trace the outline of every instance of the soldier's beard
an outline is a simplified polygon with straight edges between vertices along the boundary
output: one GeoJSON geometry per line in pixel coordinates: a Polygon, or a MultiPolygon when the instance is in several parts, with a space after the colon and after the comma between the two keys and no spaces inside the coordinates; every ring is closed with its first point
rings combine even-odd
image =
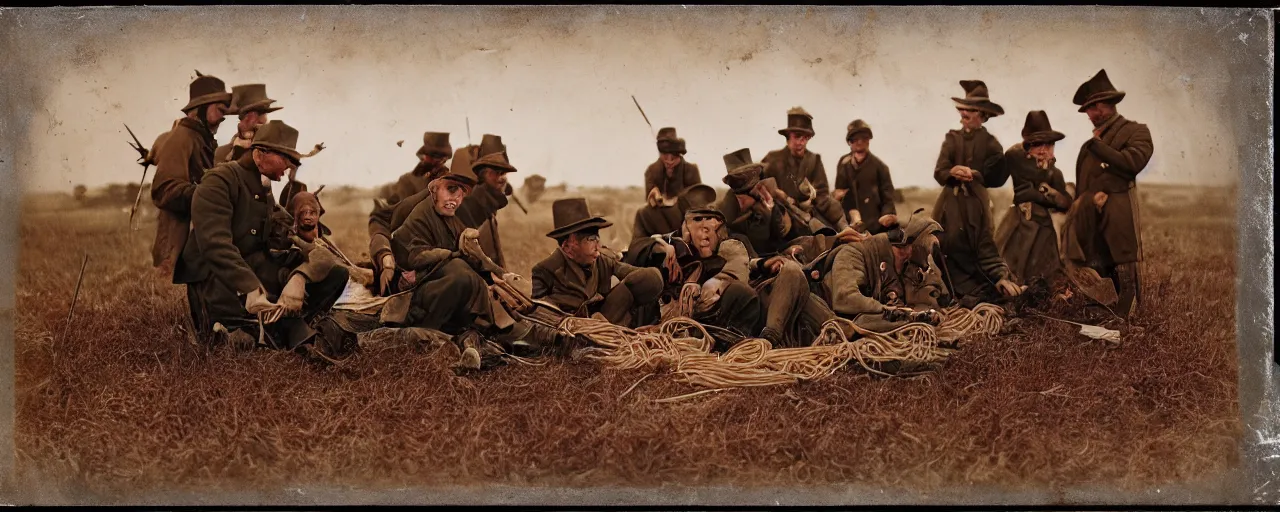
{"type": "Polygon", "coordinates": [[[298,236],[305,241],[310,242],[314,241],[317,237],[318,233],[317,229],[318,225],[314,224],[299,224],[296,228],[298,236]]]}

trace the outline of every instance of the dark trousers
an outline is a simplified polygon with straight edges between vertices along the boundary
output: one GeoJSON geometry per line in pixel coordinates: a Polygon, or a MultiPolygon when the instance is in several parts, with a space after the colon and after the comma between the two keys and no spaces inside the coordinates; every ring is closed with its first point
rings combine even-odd
{"type": "MultiPolygon", "coordinates": [[[[198,334],[210,335],[214,323],[221,323],[229,331],[244,330],[256,336],[258,324],[256,315],[248,313],[245,307],[245,297],[240,297],[227,285],[215,277],[211,276],[203,281],[188,284],[188,301],[198,334]]],[[[310,340],[317,333],[310,325],[311,321],[330,310],[344,291],[349,279],[349,272],[343,267],[334,267],[323,280],[306,284],[306,293],[300,317],[292,316],[282,318],[273,324],[265,326],[265,334],[278,347],[292,349],[310,340]]],[[[268,299],[274,302],[279,300],[279,292],[268,291],[268,299]]]]}

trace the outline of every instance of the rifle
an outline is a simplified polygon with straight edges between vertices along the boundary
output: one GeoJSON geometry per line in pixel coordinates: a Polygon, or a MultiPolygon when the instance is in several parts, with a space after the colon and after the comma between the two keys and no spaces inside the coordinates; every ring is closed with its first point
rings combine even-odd
{"type": "Polygon", "coordinates": [[[643,110],[638,103],[634,95],[632,95],[633,102],[634,102],[637,108],[640,112],[646,123],[649,127],[651,132],[651,136],[656,137],[652,125],[643,110]]]}
{"type": "Polygon", "coordinates": [[[778,189],[775,178],[766,178],[760,182],[774,198],[776,202],[784,206],[785,210],[791,215],[793,219],[808,229],[811,235],[825,235],[832,236],[840,232],[828,224],[824,218],[806,213],[797,206],[789,201],[786,193],[778,189]]]}
{"type": "Polygon", "coordinates": [[[136,228],[133,222],[138,209],[145,179],[149,166],[153,163],[149,150],[145,148],[128,126],[125,124],[126,129],[134,140],[129,145],[141,155],[136,163],[143,166],[143,170],[138,193],[130,212],[129,223],[131,230],[136,228]]]}

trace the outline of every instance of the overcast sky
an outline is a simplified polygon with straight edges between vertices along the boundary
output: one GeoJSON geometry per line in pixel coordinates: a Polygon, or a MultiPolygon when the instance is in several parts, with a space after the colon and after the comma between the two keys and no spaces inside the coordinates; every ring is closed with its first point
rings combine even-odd
{"type": "MultiPolygon", "coordinates": [[[[50,11],[5,10],[12,42],[24,41],[21,58],[29,85],[11,97],[11,107],[30,114],[14,163],[28,190],[70,190],[75,183],[95,186],[140,178],[124,122],[148,145],[179,116],[196,69],[234,84],[260,82],[283,109],[271,115],[299,129],[302,151],[321,141],[328,148],[305,163],[299,179],[312,184],[373,186],[392,181],[411,168],[424,131],[449,131],[455,148],[473,140],[488,132],[503,135],[520,180],[532,173],[576,185],[641,185],[643,169],[657,158],[653,135],[630,98],[635,95],[655,128],[675,126],[688,145],[687,159],[700,165],[704,180],[720,186],[724,154],[747,146],[756,160],[782,145],[787,108],[801,105],[813,115],[817,134],[808,147],[821,154],[831,179],[843,153],[845,126],[856,117],[868,121],[875,134],[870,150],[887,163],[898,186],[932,185],[931,172],[946,130],[959,127],[951,96],[962,96],[961,79],[983,79],[1006,114],[987,123],[1005,147],[1017,142],[1028,110],[1043,109],[1065,138],[1057,147],[1058,166],[1072,182],[1080,144],[1090,136],[1091,124],[1070,100],[1077,87],[1104,67],[1117,88],[1128,93],[1118,110],[1128,118],[1149,124],[1156,154],[1138,182],[1229,184],[1237,180],[1237,137],[1227,109],[1233,80],[1225,64],[1233,46],[1267,43],[1238,30],[1223,30],[1225,14],[1198,9],[904,7],[886,8],[543,7],[255,7],[103,8],[50,11]]],[[[223,144],[234,134],[236,118],[230,116],[216,135],[223,144]]]]}

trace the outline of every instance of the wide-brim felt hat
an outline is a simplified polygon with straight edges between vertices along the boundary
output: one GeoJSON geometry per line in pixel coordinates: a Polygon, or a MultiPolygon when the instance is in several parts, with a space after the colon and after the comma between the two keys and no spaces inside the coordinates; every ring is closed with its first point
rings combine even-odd
{"type": "MultiPolygon", "coordinates": [[[[506,154],[507,148],[499,135],[488,134],[484,134],[479,145],[479,156],[482,157],[493,154],[498,153],[506,154]]],[[[506,156],[508,163],[509,161],[509,156],[506,156]]]]}
{"type": "Polygon", "coordinates": [[[722,180],[736,194],[746,194],[758,184],[765,168],[765,164],[753,162],[748,148],[744,148],[725,155],[723,159],[726,166],[727,174],[722,180]]]}
{"type": "Polygon", "coordinates": [[[417,152],[418,155],[431,155],[439,157],[448,157],[452,155],[454,151],[449,140],[449,133],[443,132],[425,132],[423,137],[424,141],[423,145],[417,152]]]}
{"type": "Polygon", "coordinates": [[[684,138],[678,138],[675,127],[664,127],[659,130],[656,137],[656,142],[657,148],[660,153],[685,155],[687,152],[684,138]]]}
{"type": "Polygon", "coordinates": [[[269,98],[266,93],[265,84],[245,84],[232,87],[230,106],[227,112],[228,115],[238,115],[251,112],[268,113],[280,110],[284,107],[271,106],[276,100],[269,98]]]}
{"type": "Polygon", "coordinates": [[[592,228],[606,228],[612,226],[612,223],[603,217],[592,213],[585,198],[564,198],[553,202],[552,209],[554,229],[545,235],[551,238],[558,239],[577,232],[592,228]]]}
{"type": "Polygon", "coordinates": [[[891,245],[900,246],[905,246],[912,245],[919,238],[927,234],[940,233],[944,232],[942,226],[936,221],[924,213],[924,208],[919,208],[910,217],[905,225],[901,224],[895,229],[896,233],[890,231],[890,241],[891,245]]]}
{"type": "Polygon", "coordinates": [[[1098,102],[1119,103],[1124,99],[1126,93],[1115,88],[1110,81],[1104,68],[1078,88],[1073,98],[1073,103],[1080,106],[1077,112],[1085,112],[1089,106],[1098,102]]]}
{"type": "Polygon", "coordinates": [[[254,134],[251,147],[273,151],[287,156],[295,166],[301,164],[302,154],[296,150],[299,134],[296,129],[279,120],[272,120],[258,127],[254,134]]]}
{"type": "Polygon", "coordinates": [[[707,214],[712,215],[724,220],[724,214],[716,207],[715,203],[717,196],[715,189],[705,184],[696,184],[687,188],[680,193],[679,203],[686,216],[707,214]]]}
{"type": "Polygon", "coordinates": [[[789,132],[795,132],[805,134],[811,137],[815,135],[813,128],[812,121],[813,117],[801,107],[794,107],[787,112],[787,127],[777,131],[780,135],[787,136],[789,132]]]}
{"type": "Polygon", "coordinates": [[[230,103],[233,95],[226,90],[226,85],[222,80],[210,75],[204,75],[197,72],[198,77],[189,84],[189,102],[180,110],[185,112],[203,105],[218,103],[230,103]]]}
{"type": "Polygon", "coordinates": [[[497,152],[485,155],[474,161],[470,166],[474,174],[478,177],[479,171],[483,168],[492,168],[504,172],[517,172],[516,168],[510,164],[504,152],[497,152]]]}
{"type": "Polygon", "coordinates": [[[966,108],[981,111],[987,113],[990,117],[994,117],[1005,114],[1003,108],[999,105],[991,101],[987,87],[983,81],[979,80],[961,80],[960,84],[966,93],[965,98],[952,97],[952,100],[957,104],[957,108],[966,108]]]}
{"type": "Polygon", "coordinates": [[[846,141],[850,141],[854,136],[862,133],[866,134],[868,138],[873,138],[873,134],[870,126],[864,121],[860,119],[856,119],[847,126],[846,135],[846,141]]]}
{"type": "Polygon", "coordinates": [[[1064,139],[1065,135],[1052,129],[1046,111],[1032,111],[1028,113],[1024,126],[1021,133],[1024,146],[1040,143],[1052,143],[1064,139]]]}

